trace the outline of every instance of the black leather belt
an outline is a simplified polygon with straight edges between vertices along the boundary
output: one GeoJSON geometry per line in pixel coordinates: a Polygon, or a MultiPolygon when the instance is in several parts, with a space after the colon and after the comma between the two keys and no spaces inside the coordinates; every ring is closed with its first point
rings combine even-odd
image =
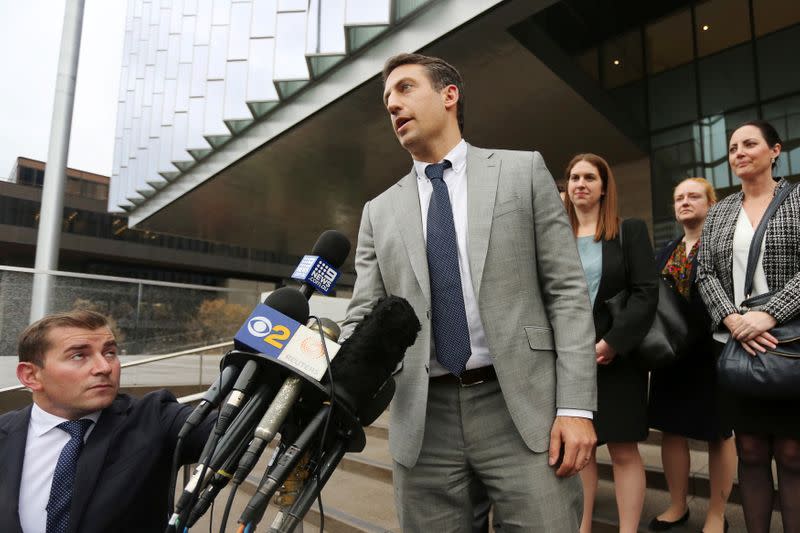
{"type": "Polygon", "coordinates": [[[465,387],[472,386],[487,382],[495,381],[497,378],[496,372],[493,365],[490,365],[473,369],[465,370],[459,377],[452,374],[447,374],[440,376],[432,377],[430,382],[456,384],[465,387]]]}

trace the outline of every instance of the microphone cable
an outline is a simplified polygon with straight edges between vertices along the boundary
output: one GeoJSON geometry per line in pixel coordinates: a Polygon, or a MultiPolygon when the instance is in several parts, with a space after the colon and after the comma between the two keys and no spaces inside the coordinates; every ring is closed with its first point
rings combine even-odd
{"type": "MultiPolygon", "coordinates": [[[[309,316],[316,321],[325,357],[331,393],[330,398],[330,407],[320,439],[320,444],[314,462],[314,470],[313,477],[319,485],[319,471],[318,466],[321,462],[328,431],[335,405],[334,382],[333,374],[331,368],[331,362],[327,348],[326,341],[323,331],[323,326],[319,317],[315,316],[309,316]]],[[[317,499],[320,515],[319,532],[324,533],[324,524],[325,520],[322,499],[320,490],[317,495],[317,499]]]]}

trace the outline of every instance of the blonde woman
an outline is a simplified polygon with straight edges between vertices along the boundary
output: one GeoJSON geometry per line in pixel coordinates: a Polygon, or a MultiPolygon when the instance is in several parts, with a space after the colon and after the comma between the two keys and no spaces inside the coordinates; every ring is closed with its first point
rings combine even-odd
{"type": "Polygon", "coordinates": [[[675,218],[682,227],[683,235],[667,244],[657,255],[656,264],[662,276],[670,282],[685,303],[684,313],[692,330],[690,345],[684,357],[671,367],[651,372],[650,382],[649,415],[650,426],[663,432],[661,450],[662,462],[671,500],[669,508],[651,520],[649,527],[651,531],[666,531],[689,521],[687,501],[690,467],[689,438],[708,442],[710,489],[709,504],[703,529],[704,533],[721,533],[728,529],[723,513],[731,491],[736,461],[736,454],[731,431],[721,419],[716,384],[713,339],[710,332],[710,319],[696,285],[696,258],[701,245],[700,236],[709,209],[716,201],[715,191],[708,181],[700,177],[684,179],[676,186],[673,194],[675,218]]]}

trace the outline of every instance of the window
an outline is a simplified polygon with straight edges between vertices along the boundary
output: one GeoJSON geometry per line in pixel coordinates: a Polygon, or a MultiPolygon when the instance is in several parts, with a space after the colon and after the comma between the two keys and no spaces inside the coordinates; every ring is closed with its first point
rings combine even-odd
{"type": "Polygon", "coordinates": [[[656,130],[683,123],[692,121],[697,119],[697,96],[694,64],[689,64],[652,76],[649,81],[649,93],[650,121],[651,129],[656,130]]]}
{"type": "Polygon", "coordinates": [[[797,44],[800,40],[800,24],[761,38],[756,43],[759,67],[759,79],[762,99],[767,99],[800,90],[800,70],[796,56],[797,50],[797,44]]]}
{"type": "Polygon", "coordinates": [[[695,10],[695,17],[698,53],[698,57],[709,55],[749,40],[751,36],[748,0],[710,0],[696,5],[695,10]]]}
{"type": "Polygon", "coordinates": [[[774,174],[782,176],[800,176],[800,94],[792,97],[777,101],[764,105],[762,109],[764,119],[770,122],[775,127],[782,139],[782,152],[778,159],[778,164],[774,174]]]}
{"type": "Polygon", "coordinates": [[[701,109],[702,115],[707,116],[718,114],[730,109],[753,103],[756,99],[755,76],[751,43],[749,43],[699,60],[699,71],[701,95],[701,109]]]}
{"type": "Polygon", "coordinates": [[[639,28],[614,38],[603,44],[602,51],[602,65],[603,83],[606,88],[614,88],[640,79],[644,76],[643,66],[641,34],[639,28]]]}
{"type": "Polygon", "coordinates": [[[756,38],[771,32],[787,27],[794,24],[800,23],[800,3],[796,0],[753,0],[754,21],[756,38]]]}
{"type": "Polygon", "coordinates": [[[690,62],[694,57],[691,18],[691,12],[687,9],[664,18],[645,27],[645,33],[647,56],[647,70],[649,74],[655,74],[690,62]]]}

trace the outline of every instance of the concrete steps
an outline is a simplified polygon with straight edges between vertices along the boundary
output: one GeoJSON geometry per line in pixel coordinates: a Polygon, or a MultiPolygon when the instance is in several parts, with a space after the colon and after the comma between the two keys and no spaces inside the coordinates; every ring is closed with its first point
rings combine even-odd
{"type": "MultiPolygon", "coordinates": [[[[371,533],[400,531],[395,511],[392,483],[391,459],[388,448],[388,414],[384,413],[367,431],[367,446],[362,453],[346,455],[324,489],[322,495],[325,518],[324,531],[335,533],[371,533]]],[[[660,434],[652,431],[650,438],[640,448],[647,472],[648,487],[639,531],[647,531],[647,525],[651,518],[667,508],[669,500],[660,460],[660,434]]],[[[708,473],[707,454],[703,443],[690,442],[692,465],[689,507],[692,515],[686,526],[672,530],[678,532],[699,531],[702,527],[708,504],[708,473]]],[[[610,462],[607,450],[604,446],[597,451],[601,479],[596,500],[594,518],[594,533],[614,532],[619,529],[610,462]]],[[[745,531],[738,490],[734,486],[734,497],[729,504],[726,515],[731,525],[731,532],[745,531]]],[[[257,485],[268,458],[266,454],[256,472],[240,490],[234,510],[241,510],[257,485]]],[[[305,518],[305,532],[318,531],[320,518],[316,503],[305,518]]],[[[258,531],[266,531],[276,511],[272,507],[259,526],[258,531]]],[[[777,510],[773,516],[772,533],[783,532],[777,510]]],[[[228,491],[224,491],[219,500],[220,515],[228,491]]]]}

